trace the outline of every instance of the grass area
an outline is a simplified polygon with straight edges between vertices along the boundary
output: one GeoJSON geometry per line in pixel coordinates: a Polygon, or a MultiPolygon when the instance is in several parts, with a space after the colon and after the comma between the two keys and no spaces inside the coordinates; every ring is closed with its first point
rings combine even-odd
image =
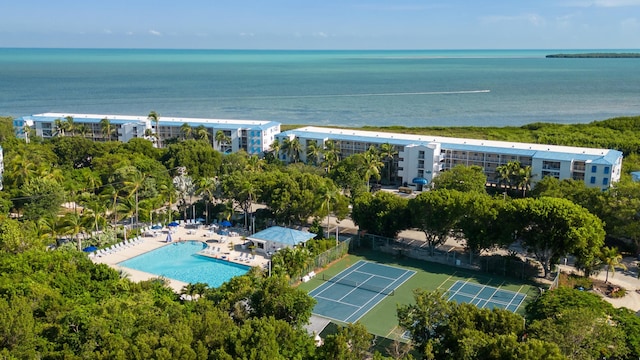
{"type": "MultiPolygon", "coordinates": [[[[333,276],[360,260],[376,262],[387,265],[399,267],[416,271],[416,274],[395,290],[395,295],[387,297],[362,317],[360,321],[372,334],[392,339],[399,339],[403,332],[397,326],[396,310],[398,305],[403,305],[413,303],[413,289],[440,290],[444,292],[456,281],[460,280],[492,286],[507,290],[523,293],[527,295],[525,302],[519,308],[518,313],[523,314],[526,303],[534,299],[538,292],[537,285],[516,280],[458,268],[453,266],[408,258],[399,258],[390,254],[368,250],[361,250],[348,255],[323,271],[326,277],[333,276]]],[[[322,276],[318,276],[306,283],[301,284],[299,288],[309,292],[323,283],[322,276]]]]}

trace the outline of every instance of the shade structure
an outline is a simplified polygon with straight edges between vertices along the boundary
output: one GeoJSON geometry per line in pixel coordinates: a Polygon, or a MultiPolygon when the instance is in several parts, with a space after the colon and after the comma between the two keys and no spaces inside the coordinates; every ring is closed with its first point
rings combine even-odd
{"type": "Polygon", "coordinates": [[[413,178],[412,183],[422,185],[426,185],[428,184],[428,180],[424,178],[420,177],[415,177],[417,178],[413,178]]]}
{"type": "Polygon", "coordinates": [[[178,223],[174,221],[175,222],[169,222],[171,223],[167,224],[167,226],[174,227],[180,226],[179,225],[178,223]]]}
{"type": "Polygon", "coordinates": [[[88,246],[83,249],[84,252],[93,252],[99,249],[95,246],[88,246]]]}
{"type": "Polygon", "coordinates": [[[221,222],[220,225],[224,227],[229,227],[233,225],[227,220],[225,220],[221,222]]]}

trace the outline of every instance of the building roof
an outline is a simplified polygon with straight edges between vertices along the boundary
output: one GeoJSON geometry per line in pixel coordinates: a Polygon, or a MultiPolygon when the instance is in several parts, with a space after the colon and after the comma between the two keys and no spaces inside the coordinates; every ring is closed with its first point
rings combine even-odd
{"type": "Polygon", "coordinates": [[[276,226],[273,226],[247,237],[248,240],[271,241],[271,242],[280,243],[289,246],[294,246],[301,243],[305,243],[316,236],[316,234],[308,232],[276,226]]]}
{"type": "MultiPolygon", "coordinates": [[[[237,127],[249,129],[264,129],[279,125],[279,123],[271,121],[251,120],[219,119],[191,118],[166,117],[161,116],[159,119],[159,125],[166,126],[179,126],[186,123],[193,127],[203,125],[209,128],[229,128],[237,127]]],[[[75,120],[90,123],[94,122],[98,123],[103,119],[108,119],[115,124],[148,121],[148,116],[114,115],[84,114],[46,113],[21,117],[25,120],[46,121],[53,121],[57,119],[64,120],[65,117],[70,116],[75,120]]]]}

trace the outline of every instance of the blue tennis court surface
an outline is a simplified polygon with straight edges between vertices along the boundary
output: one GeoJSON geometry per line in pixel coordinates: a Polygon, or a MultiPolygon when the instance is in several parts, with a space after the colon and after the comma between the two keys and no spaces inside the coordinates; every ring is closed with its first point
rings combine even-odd
{"type": "Polygon", "coordinates": [[[505,290],[490,286],[477,284],[458,280],[448,289],[449,301],[455,301],[459,303],[463,302],[473,304],[480,308],[499,308],[511,311],[515,313],[526,297],[526,295],[521,293],[505,290]]]}
{"type": "Polygon", "coordinates": [[[394,290],[414,275],[415,271],[364,261],[359,261],[331,278],[308,294],[317,300],[313,313],[330,319],[348,323],[357,321],[387,296],[393,294],[394,290]]]}

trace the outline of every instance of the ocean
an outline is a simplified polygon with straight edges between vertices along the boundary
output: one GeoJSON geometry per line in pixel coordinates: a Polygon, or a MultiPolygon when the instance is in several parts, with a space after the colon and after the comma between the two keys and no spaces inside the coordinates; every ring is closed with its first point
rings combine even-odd
{"type": "MultiPolygon", "coordinates": [[[[288,124],[305,124],[343,126],[517,126],[533,122],[580,123],[620,116],[640,116],[640,59],[547,59],[544,55],[556,53],[596,52],[599,50],[445,50],[411,51],[299,51],[82,49],[0,49],[0,116],[16,117],[45,112],[145,115],[154,110],[162,116],[205,118],[270,120],[288,124]]],[[[602,50],[606,52],[620,52],[624,50],[602,50]]]]}

